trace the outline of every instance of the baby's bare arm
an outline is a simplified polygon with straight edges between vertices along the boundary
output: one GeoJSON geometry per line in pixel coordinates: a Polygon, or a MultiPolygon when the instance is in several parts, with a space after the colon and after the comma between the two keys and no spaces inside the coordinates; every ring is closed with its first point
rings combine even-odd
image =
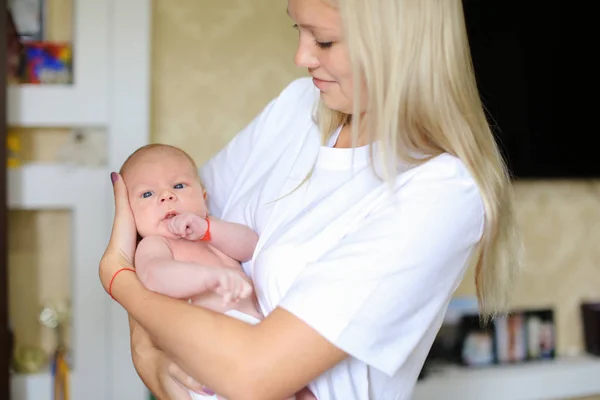
{"type": "Polygon", "coordinates": [[[211,244],[227,255],[241,262],[247,261],[251,259],[258,241],[258,235],[252,229],[245,225],[226,221],[210,217],[211,244]]]}
{"type": "Polygon", "coordinates": [[[135,265],[137,274],[144,286],[153,291],[172,297],[186,299],[208,291],[215,291],[227,298],[231,297],[235,298],[237,293],[240,297],[247,297],[251,292],[251,287],[242,272],[232,268],[221,268],[213,266],[207,266],[186,262],[181,262],[174,259],[173,254],[166,239],[159,236],[150,236],[143,239],[138,245],[135,256],[135,265]]]}

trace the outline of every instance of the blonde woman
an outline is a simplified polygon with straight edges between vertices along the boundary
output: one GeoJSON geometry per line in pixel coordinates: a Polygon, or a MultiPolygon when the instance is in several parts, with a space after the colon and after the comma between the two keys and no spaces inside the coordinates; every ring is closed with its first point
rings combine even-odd
{"type": "Polygon", "coordinates": [[[312,76],[292,82],[227,146],[200,170],[209,196],[208,208],[217,217],[251,226],[261,236],[253,258],[243,266],[254,284],[265,320],[255,326],[147,291],[130,269],[136,232],[122,178],[113,172],[116,212],[111,240],[99,267],[102,284],[130,314],[133,357],[138,373],[153,392],[163,399],[188,399],[187,387],[201,394],[206,387],[228,399],[281,400],[307,385],[319,400],[410,399],[418,375],[442,321],[448,303],[469,264],[475,268],[477,291],[484,318],[505,310],[513,278],[519,267],[519,247],[507,174],[483,113],[471,67],[461,0],[288,0],[288,13],[300,36],[295,62],[312,76]]]}

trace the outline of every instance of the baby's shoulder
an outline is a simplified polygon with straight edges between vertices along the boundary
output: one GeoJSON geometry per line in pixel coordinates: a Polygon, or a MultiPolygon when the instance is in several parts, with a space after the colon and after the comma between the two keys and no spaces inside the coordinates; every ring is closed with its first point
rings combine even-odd
{"type": "Polygon", "coordinates": [[[170,239],[157,235],[151,235],[143,238],[138,242],[136,249],[136,256],[142,255],[147,253],[152,252],[172,251],[172,244],[170,239]]]}

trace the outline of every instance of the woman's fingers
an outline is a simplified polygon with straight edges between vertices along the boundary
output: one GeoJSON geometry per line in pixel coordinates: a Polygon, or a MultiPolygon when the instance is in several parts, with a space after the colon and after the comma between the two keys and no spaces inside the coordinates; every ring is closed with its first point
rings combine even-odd
{"type": "Polygon", "coordinates": [[[174,363],[170,363],[168,367],[168,372],[172,378],[178,382],[187,389],[199,394],[211,395],[215,394],[211,390],[205,387],[194,379],[180,368],[174,363]]]}
{"type": "Polygon", "coordinates": [[[110,242],[110,244],[118,246],[125,256],[132,259],[134,254],[137,234],[134,218],[130,205],[126,186],[121,176],[114,172],[110,175],[113,182],[115,205],[115,214],[113,222],[113,227],[110,242]]]}
{"type": "Polygon", "coordinates": [[[135,249],[137,234],[134,218],[130,206],[126,186],[121,176],[114,172],[111,175],[113,186],[115,205],[115,211],[110,239],[109,243],[100,263],[100,277],[106,289],[114,272],[120,268],[127,267],[132,267],[132,262],[135,249]]]}

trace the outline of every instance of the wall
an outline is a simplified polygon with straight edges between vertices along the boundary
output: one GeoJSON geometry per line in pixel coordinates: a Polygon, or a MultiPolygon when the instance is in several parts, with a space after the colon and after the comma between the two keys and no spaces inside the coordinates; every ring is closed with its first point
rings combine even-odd
{"type": "MultiPolygon", "coordinates": [[[[515,291],[514,300],[514,307],[554,307],[558,325],[557,339],[559,353],[575,353],[582,349],[582,337],[579,310],[579,305],[582,300],[600,300],[600,249],[597,245],[600,241],[600,182],[554,181],[556,182],[518,182],[515,186],[517,215],[524,237],[526,255],[525,260],[525,268],[515,291]]],[[[458,290],[459,295],[474,295],[474,282],[473,271],[469,271],[462,285],[458,290]]]]}
{"type": "Polygon", "coordinates": [[[292,61],[297,34],[286,14],[286,2],[269,0],[230,0],[226,2],[217,2],[210,0],[154,0],[152,78],[152,125],[153,140],[184,147],[200,164],[223,146],[247,123],[293,78],[305,75],[305,71],[294,66],[292,61]]]}

